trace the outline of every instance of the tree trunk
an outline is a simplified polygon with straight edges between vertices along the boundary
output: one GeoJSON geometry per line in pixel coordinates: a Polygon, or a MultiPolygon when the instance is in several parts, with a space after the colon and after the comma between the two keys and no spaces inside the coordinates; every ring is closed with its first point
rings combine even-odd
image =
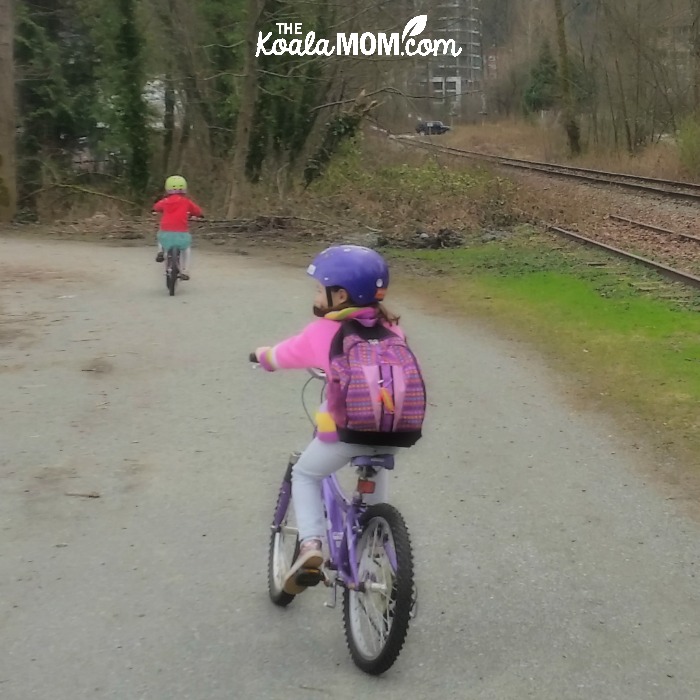
{"type": "Polygon", "coordinates": [[[635,47],[635,71],[636,69],[635,84],[634,115],[633,124],[633,144],[635,151],[643,143],[645,129],[640,128],[640,123],[643,117],[640,111],[642,86],[642,73],[643,69],[642,52],[641,19],[641,4],[638,0],[636,8],[636,21],[635,30],[636,34],[635,47]]]}
{"type": "Polygon", "coordinates": [[[184,91],[179,94],[180,99],[183,104],[183,111],[181,128],[175,154],[171,161],[171,167],[177,171],[181,171],[185,154],[190,138],[193,126],[192,121],[192,110],[188,96],[184,91]]]}
{"type": "Polygon", "coordinates": [[[258,75],[258,62],[255,56],[259,21],[264,5],[264,0],[247,0],[244,64],[244,76],[241,94],[240,107],[236,120],[234,156],[232,160],[230,172],[230,187],[227,199],[226,214],[227,218],[232,219],[239,213],[247,189],[246,166],[250,149],[250,140],[259,88],[258,75]]]}
{"type": "Polygon", "coordinates": [[[168,175],[173,145],[174,139],[175,117],[175,92],[173,86],[172,76],[166,74],[165,81],[164,105],[163,128],[164,129],[163,140],[162,174],[166,176],[168,175]]]}
{"type": "Polygon", "coordinates": [[[627,147],[630,154],[634,153],[633,143],[628,111],[627,107],[627,103],[619,60],[615,57],[615,64],[616,72],[620,94],[621,106],[626,139],[627,143],[627,147]]]}
{"type": "Polygon", "coordinates": [[[700,117],[700,0],[691,0],[692,24],[692,45],[693,67],[692,79],[693,95],[693,106],[696,117],[700,117]]]}
{"type": "Polygon", "coordinates": [[[615,149],[617,150],[619,143],[617,119],[615,111],[612,90],[610,82],[610,78],[607,67],[603,64],[604,76],[609,107],[610,111],[611,123],[613,131],[613,136],[615,149]]]}
{"type": "Polygon", "coordinates": [[[557,25],[557,34],[559,50],[561,91],[563,104],[564,125],[567,135],[570,150],[573,155],[577,155],[581,152],[580,135],[580,130],[575,111],[574,100],[571,85],[571,75],[566,34],[565,17],[561,0],[553,0],[557,25]]]}
{"type": "Polygon", "coordinates": [[[150,176],[149,170],[150,152],[147,109],[142,92],[144,83],[143,72],[143,42],[138,25],[136,0],[119,0],[119,25],[115,39],[120,73],[119,97],[124,131],[129,145],[129,158],[127,173],[134,198],[145,198],[150,176]]]}
{"type": "Polygon", "coordinates": [[[15,142],[16,124],[14,90],[14,25],[13,0],[0,0],[0,103],[1,107],[0,112],[0,221],[9,221],[14,218],[16,211],[16,161],[15,142]]]}

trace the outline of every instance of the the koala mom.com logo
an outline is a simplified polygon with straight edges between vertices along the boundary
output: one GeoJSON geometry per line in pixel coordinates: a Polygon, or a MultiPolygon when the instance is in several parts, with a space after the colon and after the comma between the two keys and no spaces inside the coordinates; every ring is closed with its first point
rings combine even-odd
{"type": "Polygon", "coordinates": [[[261,55],[330,56],[384,56],[423,57],[444,55],[459,56],[463,48],[457,48],[454,39],[415,39],[426,29],[428,15],[418,15],[407,22],[402,33],[368,32],[337,33],[335,39],[316,38],[315,32],[303,33],[302,23],[276,22],[278,37],[274,40],[272,32],[258,34],[256,57],[261,55]]]}

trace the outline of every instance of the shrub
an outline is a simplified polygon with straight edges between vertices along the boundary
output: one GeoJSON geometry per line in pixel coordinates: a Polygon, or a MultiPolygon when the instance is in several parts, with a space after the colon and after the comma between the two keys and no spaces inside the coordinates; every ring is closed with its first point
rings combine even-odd
{"type": "Polygon", "coordinates": [[[678,135],[678,153],[681,162],[688,171],[694,175],[700,174],[700,121],[692,117],[687,119],[681,124],[678,135]]]}

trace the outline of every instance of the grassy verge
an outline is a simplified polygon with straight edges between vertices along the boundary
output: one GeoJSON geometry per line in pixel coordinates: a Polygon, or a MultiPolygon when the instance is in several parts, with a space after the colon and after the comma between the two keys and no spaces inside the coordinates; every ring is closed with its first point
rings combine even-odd
{"type": "Polygon", "coordinates": [[[419,293],[428,293],[444,307],[481,318],[510,329],[530,342],[570,377],[578,379],[584,395],[632,422],[641,418],[654,425],[661,442],[686,461],[690,454],[696,464],[700,441],[700,296],[624,261],[618,261],[526,228],[503,241],[487,243],[477,242],[465,249],[436,251],[391,251],[393,259],[412,274],[410,286],[419,293]]]}

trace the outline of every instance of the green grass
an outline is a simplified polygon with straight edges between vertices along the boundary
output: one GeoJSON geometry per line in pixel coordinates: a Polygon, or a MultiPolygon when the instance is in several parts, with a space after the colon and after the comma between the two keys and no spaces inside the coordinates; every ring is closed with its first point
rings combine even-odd
{"type": "Polygon", "coordinates": [[[684,451],[700,449],[700,295],[659,278],[654,272],[525,229],[504,242],[483,244],[476,241],[466,249],[438,251],[391,251],[391,256],[399,265],[414,271],[411,284],[458,311],[494,321],[501,329],[504,325],[533,343],[567,373],[585,379],[588,395],[627,418],[643,417],[667,434],[662,438],[684,451]]]}

